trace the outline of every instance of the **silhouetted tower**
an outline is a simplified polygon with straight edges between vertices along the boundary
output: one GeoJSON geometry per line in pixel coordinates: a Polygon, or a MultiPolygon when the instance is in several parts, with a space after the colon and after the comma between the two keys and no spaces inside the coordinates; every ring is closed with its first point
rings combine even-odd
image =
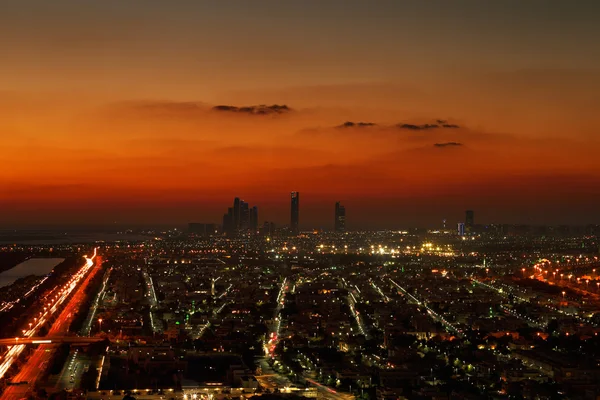
{"type": "Polygon", "coordinates": [[[298,235],[299,231],[299,192],[292,191],[291,194],[291,219],[290,228],[293,235],[298,235]]]}
{"type": "Polygon", "coordinates": [[[336,202],[335,207],[335,231],[338,232],[345,232],[346,228],[346,214],[345,207],[341,205],[341,203],[340,202],[336,202]]]}
{"type": "Polygon", "coordinates": [[[465,214],[465,229],[467,232],[471,232],[473,228],[474,224],[474,211],[470,210],[467,210],[465,214]]]}
{"type": "Polygon", "coordinates": [[[234,200],[234,204],[233,209],[234,213],[233,214],[233,222],[234,230],[238,230],[240,228],[241,208],[241,202],[240,200],[237,196],[234,200]]]}

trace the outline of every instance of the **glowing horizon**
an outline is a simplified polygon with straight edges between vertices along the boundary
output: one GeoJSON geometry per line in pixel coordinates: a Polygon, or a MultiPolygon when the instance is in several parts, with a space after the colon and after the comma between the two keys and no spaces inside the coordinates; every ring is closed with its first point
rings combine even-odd
{"type": "Polygon", "coordinates": [[[218,222],[235,195],[259,207],[260,219],[289,224],[289,191],[302,192],[301,228],[332,227],[334,202],[341,200],[348,210],[348,229],[431,225],[462,220],[465,209],[475,209],[479,222],[534,223],[599,223],[600,215],[594,200],[600,193],[599,129],[600,55],[593,43],[600,30],[593,20],[598,4],[568,5],[562,2],[490,4],[405,3],[385,0],[373,8],[361,2],[321,2],[248,4],[244,3],[182,2],[177,8],[154,0],[142,2],[85,4],[68,0],[50,5],[38,0],[36,11],[17,3],[8,5],[0,20],[0,49],[6,54],[0,88],[0,186],[1,228],[27,224],[119,224],[218,222]],[[570,32],[570,36],[556,34],[557,20],[570,32]],[[286,105],[289,109],[256,106],[286,105]]]}

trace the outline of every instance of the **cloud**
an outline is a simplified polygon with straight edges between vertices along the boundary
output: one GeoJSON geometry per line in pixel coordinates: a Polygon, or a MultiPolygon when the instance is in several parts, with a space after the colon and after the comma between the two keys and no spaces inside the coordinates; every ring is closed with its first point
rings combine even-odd
{"type": "Polygon", "coordinates": [[[347,121],[340,125],[336,126],[336,128],[365,128],[378,126],[384,129],[389,128],[397,128],[411,130],[429,130],[441,128],[460,128],[460,126],[455,124],[451,124],[446,120],[437,119],[435,124],[433,123],[419,124],[399,123],[392,126],[377,123],[373,122],[359,122],[347,121]]]}
{"type": "Polygon", "coordinates": [[[446,142],[442,143],[436,143],[432,146],[440,148],[450,147],[454,147],[463,146],[463,144],[458,142],[446,142]]]}
{"type": "Polygon", "coordinates": [[[455,124],[450,124],[445,120],[437,119],[435,124],[422,124],[418,125],[414,124],[402,123],[397,124],[396,126],[401,129],[416,130],[428,130],[440,128],[461,128],[455,124]]]}
{"type": "Polygon", "coordinates": [[[397,124],[397,125],[400,129],[419,130],[424,130],[440,128],[438,124],[425,124],[419,125],[403,123],[401,124],[397,124]]]}
{"type": "Polygon", "coordinates": [[[254,115],[264,115],[281,114],[290,112],[292,110],[286,105],[282,105],[274,104],[269,106],[265,105],[259,105],[239,107],[235,106],[227,105],[217,105],[211,109],[215,111],[226,112],[242,113],[254,115]]]}
{"type": "Polygon", "coordinates": [[[347,121],[342,124],[336,127],[339,128],[352,128],[356,127],[360,128],[371,127],[375,126],[378,124],[371,122],[355,122],[347,121]]]}

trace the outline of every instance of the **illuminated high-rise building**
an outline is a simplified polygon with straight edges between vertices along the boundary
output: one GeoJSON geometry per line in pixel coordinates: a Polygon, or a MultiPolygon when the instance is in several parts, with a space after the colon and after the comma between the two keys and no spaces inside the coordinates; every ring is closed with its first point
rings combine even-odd
{"type": "Polygon", "coordinates": [[[335,227],[335,231],[338,232],[345,232],[346,228],[346,215],[345,208],[340,202],[336,202],[335,207],[335,222],[334,220],[335,227]]]}
{"type": "Polygon", "coordinates": [[[290,225],[291,233],[295,235],[299,234],[299,192],[292,191],[291,194],[291,221],[290,225]]]}
{"type": "Polygon", "coordinates": [[[465,223],[458,223],[457,230],[458,235],[460,236],[464,236],[465,234],[465,223]]]}

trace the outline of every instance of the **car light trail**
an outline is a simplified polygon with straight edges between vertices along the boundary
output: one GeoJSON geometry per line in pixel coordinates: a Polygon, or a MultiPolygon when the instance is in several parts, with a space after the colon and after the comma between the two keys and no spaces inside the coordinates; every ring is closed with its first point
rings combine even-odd
{"type": "MultiPolygon", "coordinates": [[[[93,256],[91,257],[83,256],[86,260],[85,264],[78,270],[76,274],[71,277],[67,284],[58,291],[58,296],[50,308],[41,313],[40,318],[34,323],[30,329],[25,331],[23,336],[28,338],[34,336],[42,325],[46,322],[46,317],[54,313],[58,307],[63,303],[77,286],[84,276],[85,277],[94,264],[94,259],[97,254],[97,250],[95,247],[93,256]]],[[[13,363],[19,356],[25,348],[25,344],[19,344],[19,338],[15,337],[15,345],[11,346],[2,358],[2,362],[0,364],[0,378],[4,377],[4,376],[13,363]]]]}

